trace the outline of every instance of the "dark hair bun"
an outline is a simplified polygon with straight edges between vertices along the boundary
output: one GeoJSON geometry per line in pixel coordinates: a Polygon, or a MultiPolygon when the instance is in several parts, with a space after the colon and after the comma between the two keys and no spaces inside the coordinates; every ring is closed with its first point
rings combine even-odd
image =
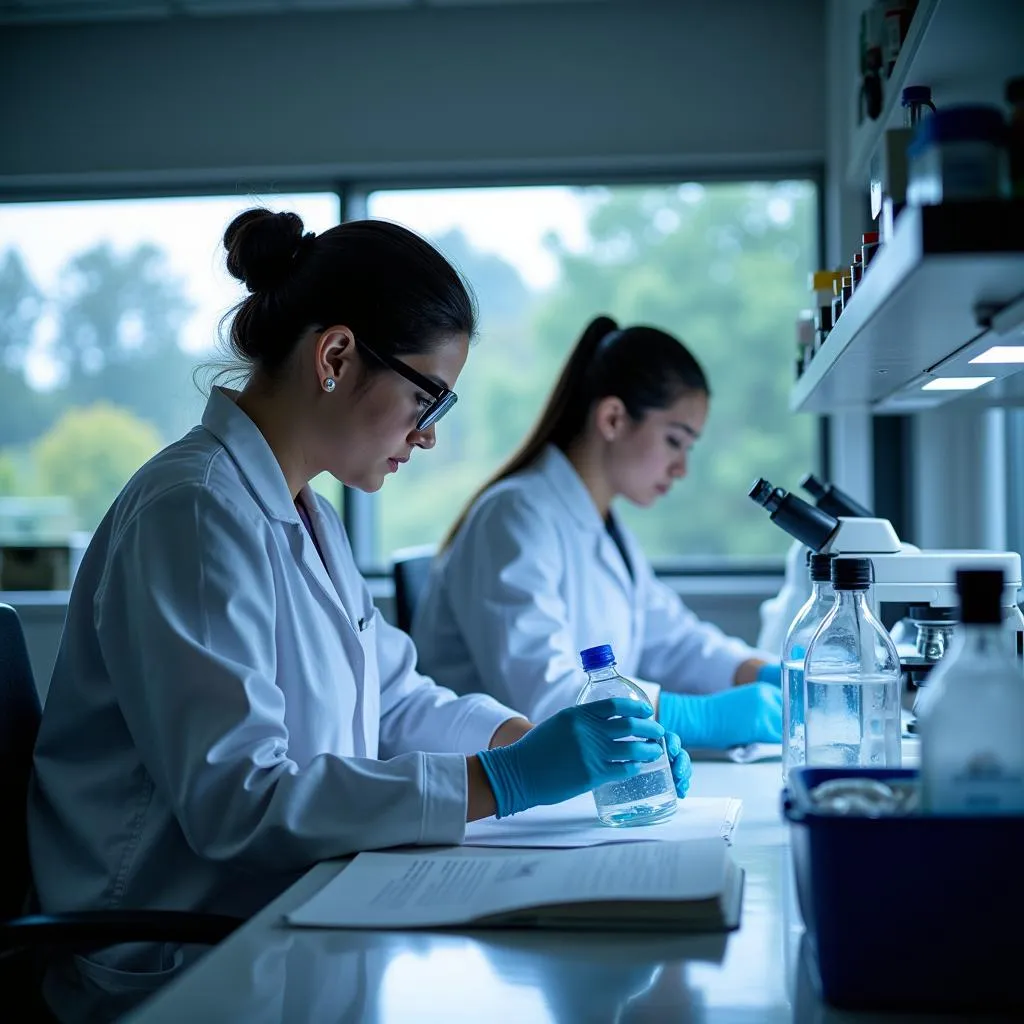
{"type": "Polygon", "coordinates": [[[254,208],[237,215],[226,229],[223,240],[227,255],[227,270],[237,279],[243,282],[250,292],[271,291],[283,284],[291,274],[303,237],[303,221],[297,214],[289,212],[275,213],[263,208],[254,208]]]}

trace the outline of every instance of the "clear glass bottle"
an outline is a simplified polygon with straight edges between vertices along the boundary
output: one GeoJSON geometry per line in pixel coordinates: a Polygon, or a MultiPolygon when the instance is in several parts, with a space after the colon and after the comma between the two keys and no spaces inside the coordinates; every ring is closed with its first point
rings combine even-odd
{"type": "Polygon", "coordinates": [[[804,664],[810,641],[834,604],[834,593],[831,582],[831,562],[834,556],[830,554],[809,554],[808,567],[812,589],[811,596],[797,614],[789,628],[782,647],[783,744],[782,759],[783,782],[787,780],[790,769],[803,764],[805,755],[804,680],[804,664]]]}
{"type": "MultiPolygon", "coordinates": [[[[608,783],[595,790],[593,794],[598,816],[604,824],[617,827],[643,825],[661,821],[674,814],[677,802],[674,783],[667,754],[664,750],[660,758],[644,766],[640,774],[625,780],[608,783]]],[[[614,655],[610,644],[581,650],[581,659],[588,678],[576,701],[578,705],[613,697],[624,697],[650,706],[650,702],[642,689],[616,671],[614,655]]]]}
{"type": "Polygon", "coordinates": [[[867,558],[839,557],[832,560],[832,583],[835,593],[835,603],[810,642],[805,660],[805,764],[822,766],[897,767],[901,764],[901,677],[899,657],[888,633],[871,610],[872,562],[867,558]]]}
{"type": "Polygon", "coordinates": [[[1005,582],[1002,570],[962,570],[957,572],[961,625],[955,630],[952,647],[928,677],[927,696],[917,709],[921,748],[922,801],[926,810],[937,814],[1024,814],[1024,683],[1019,664],[1008,648],[1003,621],[1002,598],[1005,582]]]}

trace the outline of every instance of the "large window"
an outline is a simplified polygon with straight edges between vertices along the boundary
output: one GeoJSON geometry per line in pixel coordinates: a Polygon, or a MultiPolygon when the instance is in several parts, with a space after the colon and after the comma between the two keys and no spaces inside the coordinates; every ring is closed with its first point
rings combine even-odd
{"type": "Polygon", "coordinates": [[[192,377],[195,367],[219,359],[216,343],[219,318],[243,295],[243,288],[226,273],[220,239],[232,216],[255,203],[297,211],[311,230],[321,231],[339,222],[340,208],[337,194],[313,194],[11,204],[0,205],[0,539],[26,541],[25,528],[46,534],[34,539],[51,541],[66,533],[92,531],[127,478],[149,457],[198,421],[205,399],[192,377]]]}
{"type": "Polygon", "coordinates": [[[654,508],[622,510],[652,558],[663,564],[690,559],[742,562],[782,555],[789,542],[745,496],[757,476],[789,481],[816,467],[815,420],[788,413],[796,313],[806,303],[808,274],[817,261],[817,189],[809,180],[602,187],[544,187],[374,191],[367,197],[368,214],[401,222],[429,237],[461,268],[477,293],[480,310],[479,341],[458,384],[459,405],[439,427],[436,450],[418,455],[385,485],[376,503],[375,561],[382,566],[395,548],[438,542],[468,497],[518,444],[537,415],[570,348],[590,318],[604,311],[623,324],[648,323],[675,333],[691,347],[709,374],[713,395],[707,430],[693,453],[689,477],[654,508]]]}
{"type": "MultiPolygon", "coordinates": [[[[364,569],[382,569],[396,548],[438,542],[466,500],[522,439],[542,406],[564,359],[590,317],[604,311],[624,323],[650,323],[671,331],[690,345],[710,375],[713,397],[707,431],[691,457],[690,476],[653,509],[622,509],[652,558],[663,565],[692,559],[744,565],[783,554],[788,541],[745,496],[751,480],[760,475],[790,480],[815,466],[815,420],[787,412],[796,312],[806,303],[807,277],[817,257],[817,189],[810,181],[601,186],[375,190],[366,196],[366,213],[404,223],[434,241],[463,271],[480,300],[480,334],[458,387],[460,403],[439,428],[437,449],[417,456],[373,498],[351,503],[350,522],[364,569]]],[[[335,192],[282,195],[0,204],[0,541],[33,530],[40,541],[93,529],[122,485],[141,462],[197,422],[205,398],[192,378],[196,366],[217,361],[217,323],[243,292],[224,270],[220,237],[233,215],[255,202],[300,212],[310,230],[321,231],[339,221],[339,200],[335,192]]],[[[340,501],[340,487],[318,479],[317,488],[340,501]]]]}

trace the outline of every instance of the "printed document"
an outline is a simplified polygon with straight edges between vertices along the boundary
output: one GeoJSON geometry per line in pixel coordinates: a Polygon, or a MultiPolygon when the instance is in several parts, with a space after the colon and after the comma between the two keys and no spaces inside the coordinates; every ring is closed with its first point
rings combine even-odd
{"type": "Polygon", "coordinates": [[[737,924],[743,876],[720,837],[683,842],[606,845],[587,848],[504,853],[463,851],[458,857],[441,853],[391,852],[362,853],[304,905],[289,914],[291,925],[374,929],[468,925],[518,925],[607,928],[656,928],[672,930],[723,930],[737,924]]]}

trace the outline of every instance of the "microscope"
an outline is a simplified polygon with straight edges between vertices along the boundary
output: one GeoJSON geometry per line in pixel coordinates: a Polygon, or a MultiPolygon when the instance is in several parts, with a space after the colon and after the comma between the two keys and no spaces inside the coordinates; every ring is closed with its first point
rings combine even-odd
{"type": "Polygon", "coordinates": [[[870,558],[874,569],[873,610],[881,621],[883,604],[910,605],[910,620],[918,635],[894,636],[904,673],[911,688],[921,686],[933,665],[942,659],[955,628],[958,602],[955,580],[957,568],[1000,569],[1004,575],[1003,608],[1008,640],[1019,657],[1024,658],[1024,619],[1016,600],[1022,585],[1020,554],[1013,552],[923,550],[901,541],[888,520],[875,517],[847,495],[810,477],[801,484],[821,502],[817,507],[761,478],[755,482],[748,496],[768,511],[772,522],[813,551],[870,558]]]}

